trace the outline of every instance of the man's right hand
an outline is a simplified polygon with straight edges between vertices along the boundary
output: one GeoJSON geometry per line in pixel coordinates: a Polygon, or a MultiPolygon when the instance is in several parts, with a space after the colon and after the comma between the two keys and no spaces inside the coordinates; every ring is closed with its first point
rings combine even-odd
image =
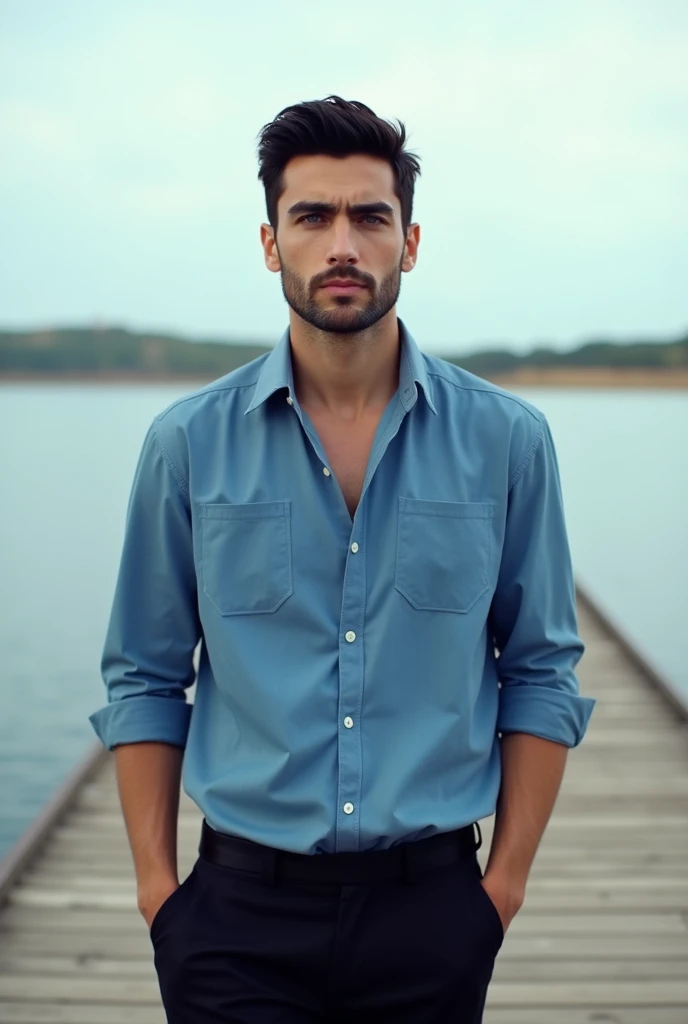
{"type": "Polygon", "coordinates": [[[150,931],[155,916],[164,903],[180,885],[178,878],[171,878],[164,881],[158,880],[154,886],[140,887],[138,893],[138,908],[145,921],[147,926],[150,931]]]}
{"type": "Polygon", "coordinates": [[[149,929],[157,912],[178,887],[177,832],[183,750],[167,743],[150,741],[116,745],[115,750],[117,781],[125,822],[134,862],[138,907],[149,929]]]}

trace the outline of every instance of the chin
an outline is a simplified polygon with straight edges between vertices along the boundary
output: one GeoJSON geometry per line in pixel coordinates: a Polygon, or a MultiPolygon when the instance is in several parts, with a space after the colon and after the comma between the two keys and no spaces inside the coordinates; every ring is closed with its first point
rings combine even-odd
{"type": "Polygon", "coordinates": [[[330,326],[329,329],[333,331],[349,332],[359,330],[367,323],[364,311],[353,308],[349,310],[340,310],[324,311],[324,318],[330,326]]]}
{"type": "Polygon", "coordinates": [[[334,304],[311,301],[308,305],[303,306],[289,302],[291,308],[308,323],[319,330],[332,334],[355,334],[366,330],[381,317],[376,313],[374,302],[363,306],[357,305],[354,299],[343,296],[339,296],[334,299],[334,304]]]}
{"type": "Polygon", "coordinates": [[[350,296],[340,295],[338,296],[332,296],[329,301],[330,301],[334,304],[333,306],[325,305],[324,309],[332,311],[340,311],[343,313],[348,310],[349,310],[353,313],[360,311],[361,307],[356,305],[356,297],[350,296]]]}

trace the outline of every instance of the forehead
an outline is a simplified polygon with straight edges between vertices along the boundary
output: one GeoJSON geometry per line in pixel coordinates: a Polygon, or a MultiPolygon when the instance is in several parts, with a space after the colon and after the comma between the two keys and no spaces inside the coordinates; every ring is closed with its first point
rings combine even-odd
{"type": "Polygon", "coordinates": [[[296,157],[287,164],[283,173],[284,191],[278,203],[287,206],[297,201],[306,199],[336,203],[342,199],[350,203],[360,203],[385,200],[396,209],[400,208],[400,203],[394,192],[394,173],[390,164],[382,159],[365,155],[351,155],[344,158],[337,158],[321,155],[296,157]]]}

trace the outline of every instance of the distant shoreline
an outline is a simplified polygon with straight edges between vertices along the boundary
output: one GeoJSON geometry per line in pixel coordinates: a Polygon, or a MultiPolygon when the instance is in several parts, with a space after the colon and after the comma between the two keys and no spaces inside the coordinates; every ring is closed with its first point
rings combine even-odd
{"type": "Polygon", "coordinates": [[[678,390],[688,389],[688,368],[665,369],[643,368],[611,368],[577,367],[541,368],[522,368],[510,374],[495,374],[488,377],[496,384],[507,389],[514,386],[541,387],[642,389],[655,388],[678,390]]]}
{"type": "MultiPolygon", "coordinates": [[[[508,390],[514,387],[645,389],[688,390],[688,368],[664,369],[640,368],[626,368],[622,369],[574,367],[540,368],[526,367],[509,374],[478,375],[508,390]]],[[[142,374],[104,371],[98,372],[32,373],[28,372],[0,373],[0,385],[25,384],[84,384],[100,386],[107,385],[119,386],[123,385],[188,384],[202,386],[218,377],[199,374],[142,374]]]]}

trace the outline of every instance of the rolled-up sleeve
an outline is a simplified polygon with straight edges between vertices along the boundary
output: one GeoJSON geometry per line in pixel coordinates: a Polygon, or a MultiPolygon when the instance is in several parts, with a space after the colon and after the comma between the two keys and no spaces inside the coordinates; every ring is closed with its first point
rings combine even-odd
{"type": "Polygon", "coordinates": [[[493,638],[498,651],[498,672],[501,685],[497,729],[501,733],[525,732],[574,748],[583,740],[596,700],[580,696],[575,667],[585,650],[577,629],[574,579],[565,521],[558,463],[549,425],[543,415],[531,445],[516,473],[509,492],[506,527],[500,570],[490,615],[493,638]]]}
{"type": "Polygon", "coordinates": [[[195,681],[193,654],[200,635],[188,488],[166,452],[154,423],[146,436],[137,465],[127,511],[124,542],[112,609],[100,667],[107,691],[108,704],[90,716],[90,722],[103,744],[110,749],[118,745],[147,741],[163,742],[184,748],[193,706],[186,701],[186,691],[195,681]]]}

